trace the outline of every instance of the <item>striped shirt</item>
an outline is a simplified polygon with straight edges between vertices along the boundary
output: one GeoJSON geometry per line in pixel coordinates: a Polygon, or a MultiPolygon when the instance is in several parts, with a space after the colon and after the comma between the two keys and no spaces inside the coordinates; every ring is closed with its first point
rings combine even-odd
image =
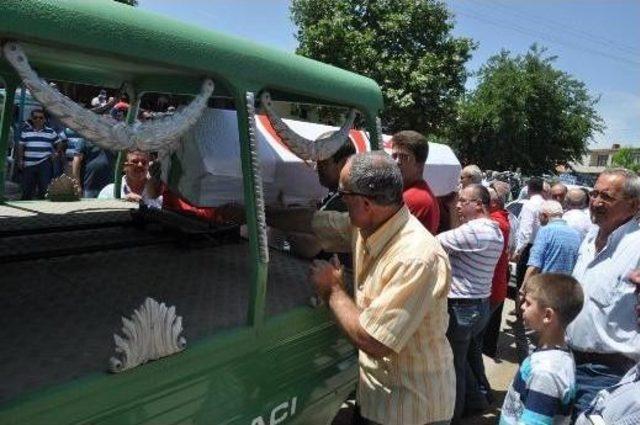
{"type": "Polygon", "coordinates": [[[28,124],[21,132],[19,143],[24,149],[24,159],[25,167],[34,166],[48,159],[54,153],[55,145],[60,142],[59,136],[52,128],[44,126],[41,130],[37,130],[28,124]]]}
{"type": "Polygon", "coordinates": [[[487,218],[473,219],[452,230],[440,233],[437,237],[445,251],[449,254],[452,270],[452,283],[449,298],[486,298],[490,296],[494,271],[503,249],[504,240],[498,224],[494,221],[487,218]]]}
{"type": "Polygon", "coordinates": [[[372,235],[365,239],[357,229],[351,226],[347,213],[322,211],[315,214],[312,225],[325,250],[335,252],[352,250],[354,257],[354,282],[357,306],[360,310],[359,323],[367,332],[394,352],[379,360],[359,351],[360,372],[357,399],[363,417],[377,423],[393,425],[420,425],[430,422],[449,420],[452,416],[455,399],[455,375],[452,352],[446,337],[448,323],[447,302],[446,296],[450,285],[450,266],[445,253],[437,241],[406,208],[402,208],[372,235]]]}
{"type": "Polygon", "coordinates": [[[517,373],[507,393],[501,410],[500,425],[533,424],[569,424],[572,406],[575,398],[576,389],[575,376],[575,363],[572,356],[568,351],[557,348],[537,350],[524,360],[517,373]]]}

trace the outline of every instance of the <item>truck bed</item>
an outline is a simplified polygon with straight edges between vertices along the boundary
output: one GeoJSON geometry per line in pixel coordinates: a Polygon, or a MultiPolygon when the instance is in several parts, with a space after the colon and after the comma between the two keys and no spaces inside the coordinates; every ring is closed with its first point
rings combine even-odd
{"type": "MultiPolygon", "coordinates": [[[[117,202],[113,208],[103,209],[88,208],[86,213],[39,214],[24,216],[31,223],[19,222],[7,212],[7,205],[0,209],[0,266],[3,295],[0,299],[0,340],[4,341],[0,359],[0,403],[34,390],[69,381],[93,372],[107,373],[108,360],[114,353],[113,333],[121,334],[121,316],[128,317],[148,296],[175,308],[178,315],[182,316],[187,344],[225,329],[246,324],[250,289],[250,263],[248,242],[239,237],[205,237],[187,243],[174,233],[132,225],[130,206],[117,202]],[[71,214],[78,215],[79,220],[69,220],[71,214]]],[[[272,249],[270,257],[266,315],[275,315],[308,303],[313,291],[306,279],[309,262],[272,249]]]]}

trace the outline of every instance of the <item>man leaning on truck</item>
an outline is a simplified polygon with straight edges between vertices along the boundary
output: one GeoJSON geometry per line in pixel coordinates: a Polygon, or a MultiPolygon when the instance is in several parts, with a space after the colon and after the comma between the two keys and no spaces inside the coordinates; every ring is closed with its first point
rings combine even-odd
{"type": "Polygon", "coordinates": [[[348,214],[330,211],[318,211],[313,215],[312,226],[325,250],[335,252],[352,251],[354,258],[355,303],[344,289],[341,266],[335,256],[331,261],[315,260],[311,267],[310,277],[320,295],[334,314],[341,328],[359,350],[360,369],[357,402],[362,424],[414,425],[450,423],[455,399],[455,376],[451,349],[446,338],[448,321],[447,300],[451,278],[450,265],[446,254],[437,241],[409,212],[402,199],[403,182],[399,168],[389,156],[382,152],[368,152],[352,156],[341,172],[338,191],[347,205],[348,214]]]}

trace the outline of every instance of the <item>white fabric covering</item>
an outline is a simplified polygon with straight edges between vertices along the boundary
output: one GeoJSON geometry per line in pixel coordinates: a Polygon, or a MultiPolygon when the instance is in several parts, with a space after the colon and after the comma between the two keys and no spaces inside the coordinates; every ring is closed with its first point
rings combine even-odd
{"type": "MultiPolygon", "coordinates": [[[[176,190],[192,204],[200,206],[218,206],[229,202],[243,203],[242,177],[236,111],[207,109],[194,127],[184,136],[185,140],[176,153],[179,163],[173,162],[171,167],[179,167],[180,180],[172,186],[172,190],[176,190]]],[[[318,183],[317,175],[312,163],[306,163],[294,155],[271,130],[265,116],[256,114],[257,144],[261,163],[265,203],[269,205],[279,204],[290,205],[296,204],[313,205],[327,194],[327,190],[318,183]]],[[[451,192],[457,188],[461,166],[449,146],[430,143],[430,152],[425,172],[425,176],[435,195],[441,196],[451,192]]],[[[306,138],[314,139],[323,133],[338,128],[330,126],[285,119],[286,123],[296,132],[306,138]]],[[[352,131],[351,135],[357,151],[370,150],[367,134],[363,131],[352,131]]]]}

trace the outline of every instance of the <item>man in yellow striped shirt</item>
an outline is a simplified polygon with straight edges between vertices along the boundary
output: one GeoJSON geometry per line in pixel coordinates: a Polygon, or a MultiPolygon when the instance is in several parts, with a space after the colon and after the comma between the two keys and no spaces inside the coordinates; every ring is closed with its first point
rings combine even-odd
{"type": "Polygon", "coordinates": [[[364,423],[400,425],[445,424],[451,420],[455,399],[455,377],[451,349],[446,338],[448,322],[447,303],[451,274],[448,258],[438,242],[409,212],[402,200],[402,177],[397,166],[389,156],[381,152],[369,152],[352,156],[341,172],[339,190],[348,208],[348,214],[321,210],[313,215],[312,226],[325,250],[335,252],[352,251],[354,260],[355,303],[344,289],[341,266],[335,257],[331,262],[316,260],[311,267],[311,278],[319,294],[333,312],[340,326],[359,350],[360,377],[357,394],[357,403],[364,423]]]}

